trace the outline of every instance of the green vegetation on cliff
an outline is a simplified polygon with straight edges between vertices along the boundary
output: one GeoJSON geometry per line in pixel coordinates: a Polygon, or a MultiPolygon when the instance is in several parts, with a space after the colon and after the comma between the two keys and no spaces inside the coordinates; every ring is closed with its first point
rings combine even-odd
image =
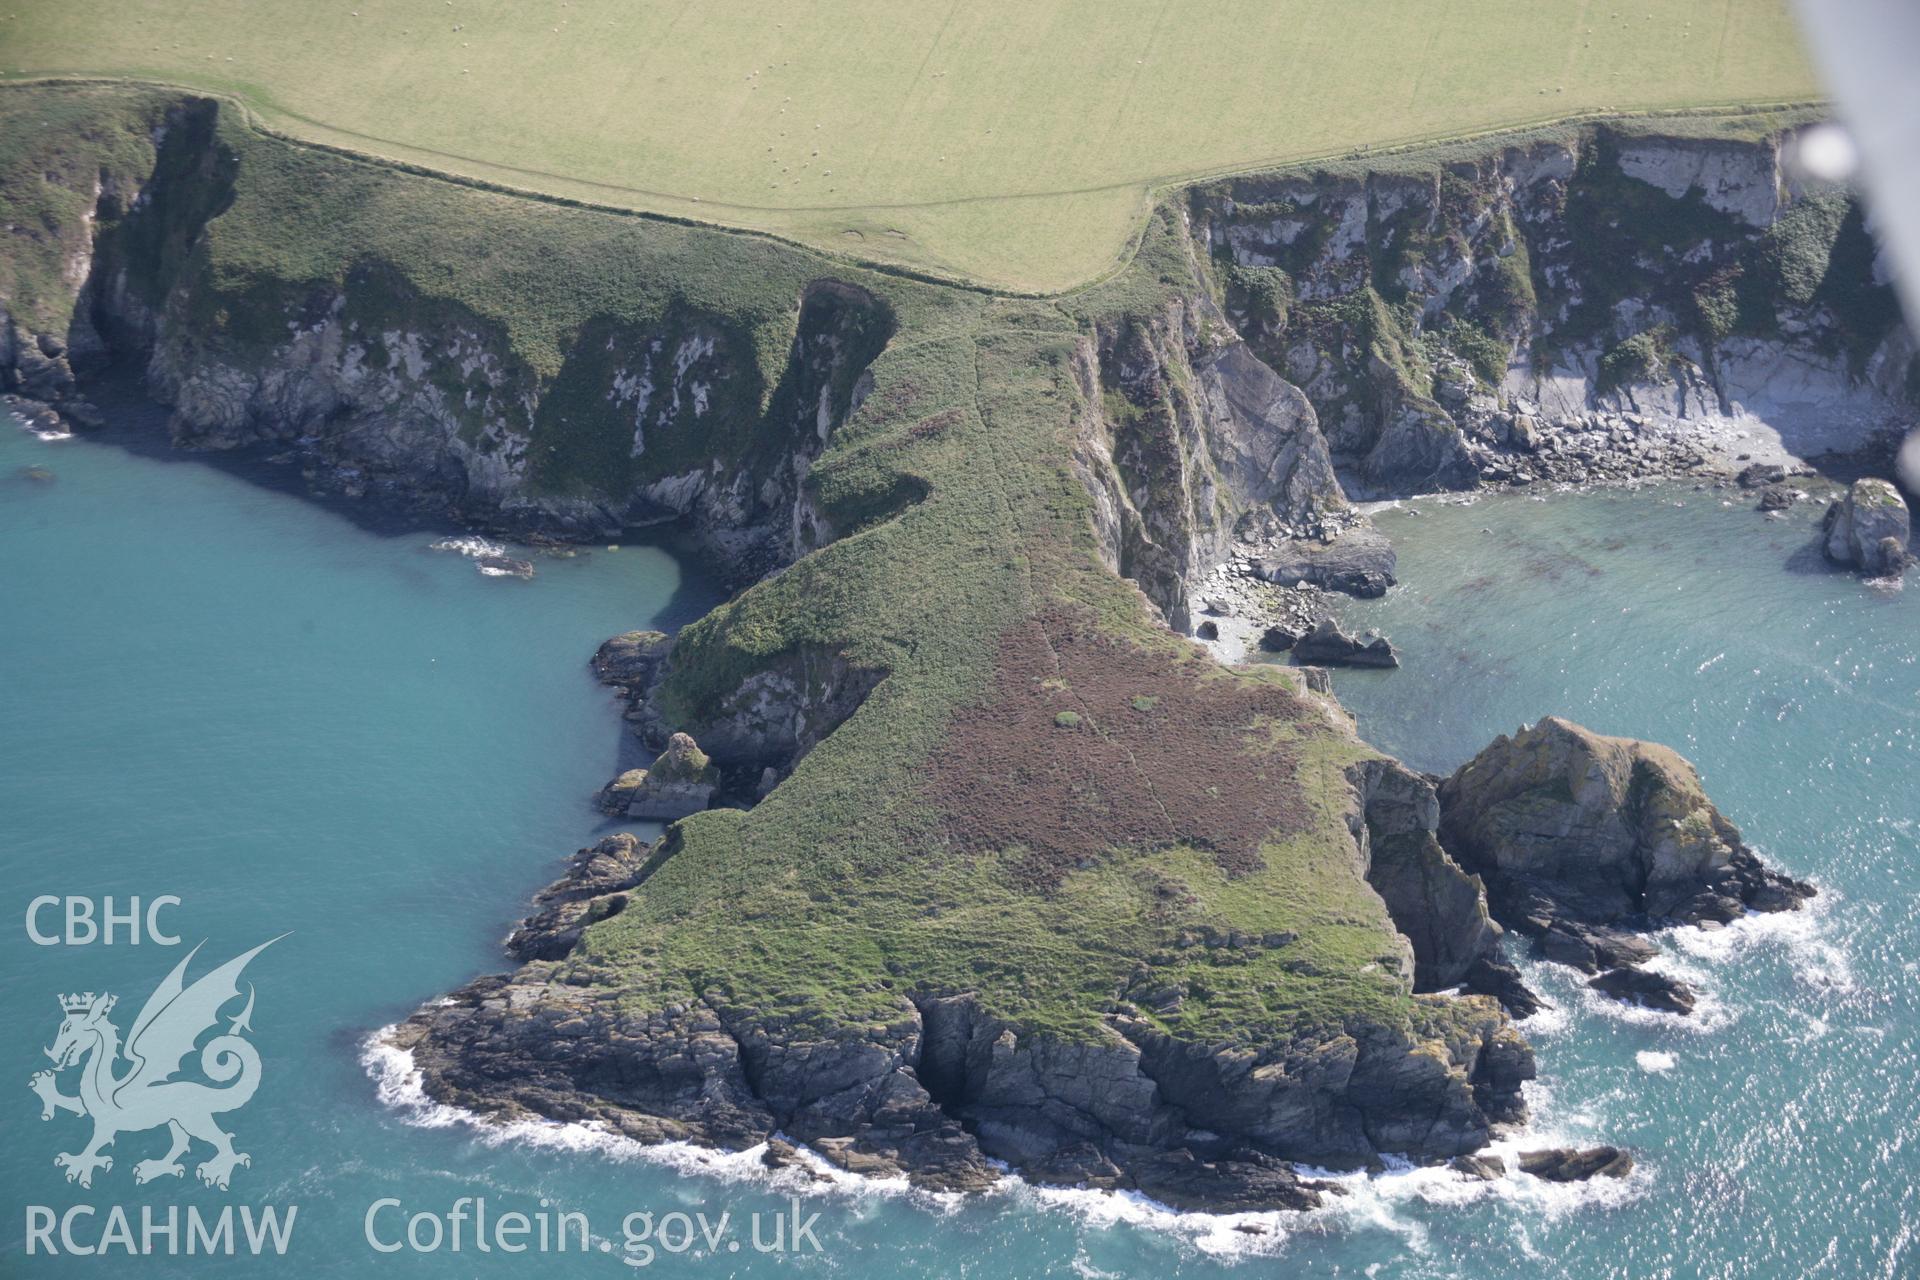
{"type": "MultiPolygon", "coordinates": [[[[1262,1042],[1333,1030],[1351,1016],[1404,1019],[1408,1008],[1386,912],[1359,875],[1340,811],[1349,793],[1339,767],[1368,753],[1267,674],[1228,672],[1149,621],[1136,591],[1099,565],[1086,489],[1068,467],[1081,394],[1071,376],[1083,320],[1056,307],[988,302],[894,343],[870,368],[876,389],[817,464],[818,490],[840,511],[890,511],[902,492],[925,497],[817,552],[682,632],[663,702],[696,723],[747,674],[805,649],[888,674],[858,712],[802,760],[792,777],[750,813],[712,812],[680,825],[672,852],[624,914],[592,933],[575,963],[652,1006],[720,989],[730,1001],[842,1026],[897,1016],[903,993],[977,993],[985,1010],[1025,1028],[1098,1041],[1103,1020],[1145,990],[1184,990],[1177,1012],[1141,1011],[1196,1041],[1262,1042]],[[1216,825],[1229,825],[1244,797],[1205,794],[1255,778],[1263,768],[1289,769],[1305,811],[1256,831],[1238,863],[1194,844],[1218,827],[1154,828],[1168,802],[1216,805],[1216,825]],[[1099,777],[1074,766],[1107,744],[1144,757],[1159,734],[1224,714],[1219,751],[1160,773],[1148,759],[1099,777]],[[1082,860],[1035,874],[1037,830],[1062,813],[1088,838],[1082,860]],[[1181,934],[1293,934],[1289,946],[1228,954],[1180,945],[1181,934]],[[1009,820],[1004,838],[968,838],[973,819],[992,811],[1009,820]],[[1257,710],[1276,694],[1287,722],[1265,727],[1257,710]],[[1071,643],[1106,649],[1103,661],[1075,663],[1071,643]],[[1100,831],[1144,833],[1137,842],[1102,841],[1100,831]],[[1027,715],[1004,706],[1006,698],[1033,698],[1027,715]]],[[[1110,319],[1105,297],[1081,301],[1084,316],[1110,319]]]]}
{"type": "Polygon", "coordinates": [[[0,92],[0,225],[7,233],[0,245],[0,297],[13,314],[38,332],[65,332],[90,251],[89,222],[102,193],[95,186],[101,174],[145,176],[155,164],[151,133],[172,94],[138,90],[106,95],[98,93],[0,92]]]}
{"type": "Polygon", "coordinates": [[[1187,12],[1137,0],[886,7],[850,0],[781,9],[721,2],[691,10],[630,0],[575,0],[557,7],[491,0],[422,5],[366,0],[335,5],[244,0],[131,0],[110,6],[22,0],[0,17],[5,76],[103,76],[172,83],[239,98],[275,128],[299,137],[536,192],[776,233],[819,248],[1034,292],[1069,287],[1111,270],[1137,232],[1157,188],[1179,180],[1585,114],[1802,100],[1818,93],[1787,6],[1779,0],[1647,0],[1622,8],[1461,0],[1438,12],[1427,0],[1244,0],[1187,12]]]}

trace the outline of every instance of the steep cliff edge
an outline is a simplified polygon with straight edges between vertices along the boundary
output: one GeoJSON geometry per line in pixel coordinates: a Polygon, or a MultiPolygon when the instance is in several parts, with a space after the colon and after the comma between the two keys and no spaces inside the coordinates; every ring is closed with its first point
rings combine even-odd
{"type": "Polygon", "coordinates": [[[1912,425],[1920,373],[1862,208],[1849,194],[1795,177],[1792,128],[1667,136],[1657,126],[1547,130],[1513,143],[1202,184],[1189,197],[1194,231],[1211,263],[1223,309],[1253,350],[1310,399],[1341,470],[1361,494],[1395,494],[1506,483],[1669,474],[1745,454],[1772,460],[1857,448],[1878,429],[1912,425]]]}
{"type": "Polygon", "coordinates": [[[46,244],[12,256],[0,331],[0,383],[84,423],[94,421],[74,374],[110,361],[141,368],[147,392],[170,408],[174,443],[203,450],[265,445],[300,464],[313,487],[451,516],[470,525],[524,534],[593,539],[664,519],[684,523],[718,574],[747,582],[835,536],[800,490],[808,468],[863,392],[861,374],[896,326],[890,307],[862,285],[758,242],[482,195],[259,137],[206,101],[149,93],[52,88],[0,97],[12,116],[51,106],[78,119],[40,180],[46,244]]]}
{"type": "MultiPolygon", "coordinates": [[[[1088,407],[1074,457],[1083,482],[1094,496],[1103,558],[1114,571],[1137,582],[1176,630],[1189,631],[1196,622],[1193,592],[1209,573],[1228,559],[1300,541],[1325,542],[1366,523],[1344,499],[1311,404],[1236,338],[1203,290],[1196,265],[1192,288],[1158,312],[1099,327],[1082,343],[1077,372],[1088,407]]],[[[1392,581],[1390,549],[1371,566],[1381,587],[1392,581]]]]}

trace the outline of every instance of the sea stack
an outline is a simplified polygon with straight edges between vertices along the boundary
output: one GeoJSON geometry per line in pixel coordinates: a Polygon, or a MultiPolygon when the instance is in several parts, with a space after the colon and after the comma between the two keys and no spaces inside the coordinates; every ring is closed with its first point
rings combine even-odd
{"type": "Polygon", "coordinates": [[[719,772],[690,735],[675,732],[666,747],[649,768],[627,770],[602,789],[596,801],[602,810],[616,815],[665,822],[674,821],[707,808],[719,784],[719,772]]]}
{"type": "Polygon", "coordinates": [[[1733,825],[1708,799],[1692,764],[1660,744],[1598,734],[1563,719],[1550,717],[1491,744],[1440,786],[1442,843],[1462,867],[1483,877],[1494,919],[1534,939],[1543,957],[1601,975],[1594,988],[1651,1007],[1684,1014],[1695,998],[1685,984],[1639,967],[1658,950],[1636,935],[1668,921],[1719,926],[1752,911],[1792,910],[1815,892],[1811,887],[1764,867],[1733,825]]]}
{"type": "Polygon", "coordinates": [[[1910,513],[1895,485],[1883,479],[1869,478],[1854,482],[1843,497],[1832,502],[1823,518],[1824,552],[1833,562],[1853,567],[1869,577],[1886,577],[1900,575],[1909,560],[1910,513]]]}

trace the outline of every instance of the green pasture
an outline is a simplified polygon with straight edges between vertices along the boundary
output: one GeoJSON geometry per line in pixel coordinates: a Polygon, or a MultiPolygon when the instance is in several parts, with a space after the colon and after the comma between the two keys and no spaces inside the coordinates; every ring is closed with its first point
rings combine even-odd
{"type": "Polygon", "coordinates": [[[0,0],[0,78],[106,77],[178,84],[237,97],[271,128],[302,138],[542,193],[775,233],[826,250],[1020,291],[1057,292],[1102,276],[1126,254],[1158,185],[1235,170],[1581,115],[1806,100],[1819,92],[1783,0],[1221,0],[1202,6],[1159,0],[984,0],[955,4],[862,0],[259,0],[0,0]]]}

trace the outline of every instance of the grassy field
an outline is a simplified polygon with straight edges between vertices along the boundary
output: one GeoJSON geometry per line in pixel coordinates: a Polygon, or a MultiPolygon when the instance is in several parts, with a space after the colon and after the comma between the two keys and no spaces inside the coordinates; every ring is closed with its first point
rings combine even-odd
{"type": "Polygon", "coordinates": [[[1232,170],[1580,114],[1810,99],[1818,91],[1783,0],[1228,0],[1199,10],[1141,0],[988,0],[949,6],[818,0],[775,6],[720,0],[426,0],[14,0],[0,15],[0,77],[95,76],[156,80],[234,95],[272,127],[292,135],[530,190],[776,233],[824,249],[1023,291],[1059,291],[1102,275],[1125,254],[1158,185],[1232,170]]]}

